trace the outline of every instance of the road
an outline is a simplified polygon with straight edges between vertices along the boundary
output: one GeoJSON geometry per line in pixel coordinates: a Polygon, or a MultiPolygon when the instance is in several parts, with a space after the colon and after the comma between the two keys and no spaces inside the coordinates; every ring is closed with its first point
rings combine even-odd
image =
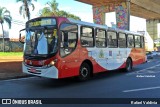
{"type": "Polygon", "coordinates": [[[132,72],[123,72],[118,70],[116,71],[112,71],[104,73],[97,74],[91,79],[85,82],[78,82],[71,78],[68,79],[56,80],[49,79],[36,77],[23,78],[19,79],[5,80],[0,81],[0,98],[160,98],[160,66],[160,59],[156,58],[144,64],[139,65],[134,67],[132,72]]]}

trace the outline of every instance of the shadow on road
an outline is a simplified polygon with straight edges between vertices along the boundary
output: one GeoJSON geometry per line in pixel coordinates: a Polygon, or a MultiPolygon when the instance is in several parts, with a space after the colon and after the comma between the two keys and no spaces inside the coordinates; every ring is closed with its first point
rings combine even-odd
{"type": "Polygon", "coordinates": [[[56,88],[65,87],[77,85],[83,85],[93,82],[101,81],[106,79],[115,78],[122,75],[124,75],[128,72],[124,72],[123,70],[113,70],[111,71],[103,72],[95,74],[94,76],[89,79],[90,80],[84,81],[82,82],[78,81],[76,77],[68,78],[61,79],[55,80],[57,79],[51,79],[41,78],[35,81],[35,80],[31,83],[42,88],[48,88],[48,87],[52,88],[56,88]]]}

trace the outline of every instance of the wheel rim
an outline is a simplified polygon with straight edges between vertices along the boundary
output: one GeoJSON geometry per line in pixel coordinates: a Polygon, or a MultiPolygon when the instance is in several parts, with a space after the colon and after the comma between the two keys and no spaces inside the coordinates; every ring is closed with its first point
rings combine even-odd
{"type": "Polygon", "coordinates": [[[87,77],[88,75],[88,69],[84,67],[81,69],[81,74],[83,77],[87,77]]]}

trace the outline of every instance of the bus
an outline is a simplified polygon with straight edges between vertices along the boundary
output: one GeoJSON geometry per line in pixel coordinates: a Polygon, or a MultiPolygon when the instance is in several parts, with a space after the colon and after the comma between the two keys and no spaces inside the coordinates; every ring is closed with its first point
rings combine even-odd
{"type": "Polygon", "coordinates": [[[131,71],[133,66],[146,62],[146,55],[144,45],[144,37],[142,34],[119,29],[111,28],[105,25],[101,25],[85,22],[63,17],[37,17],[39,18],[32,19],[26,22],[25,29],[20,30],[20,34],[19,38],[20,42],[24,44],[24,52],[22,66],[24,74],[25,73],[42,77],[57,79],[69,77],[78,77],[79,80],[86,80],[96,73],[114,70],[118,69],[122,69],[126,71],[131,71]],[[26,32],[24,38],[21,33],[22,31],[26,32]]]}

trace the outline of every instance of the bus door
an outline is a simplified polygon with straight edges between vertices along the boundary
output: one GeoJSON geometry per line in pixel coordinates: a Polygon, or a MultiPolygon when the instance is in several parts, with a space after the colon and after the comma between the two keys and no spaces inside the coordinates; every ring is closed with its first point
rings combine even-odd
{"type": "Polygon", "coordinates": [[[108,56],[107,54],[108,57],[107,62],[107,66],[108,70],[110,70],[117,69],[117,68],[119,64],[118,65],[119,61],[118,59],[117,61],[117,55],[119,51],[119,49],[117,47],[118,44],[117,41],[118,43],[117,38],[117,33],[114,31],[107,31],[107,39],[108,53],[107,52],[108,56]]]}
{"type": "Polygon", "coordinates": [[[124,61],[125,63],[128,56],[127,43],[127,38],[125,33],[121,32],[119,32],[118,35],[118,49],[116,50],[118,50],[117,54],[117,58],[119,65],[125,64],[124,63],[124,61]]]}
{"type": "Polygon", "coordinates": [[[143,62],[143,60],[142,60],[144,56],[143,54],[143,50],[141,48],[141,40],[140,36],[136,35],[135,36],[135,47],[134,51],[135,49],[134,53],[135,51],[135,56],[136,64],[139,64],[143,62]]]}
{"type": "Polygon", "coordinates": [[[135,64],[139,64],[141,62],[139,62],[142,56],[141,55],[141,51],[140,46],[141,48],[140,36],[135,35],[135,46],[134,50],[135,58],[135,64]]]}
{"type": "Polygon", "coordinates": [[[78,67],[79,56],[79,52],[77,48],[78,36],[78,26],[76,25],[71,24],[67,23],[63,23],[60,28],[60,37],[61,35],[60,44],[60,49],[61,63],[61,67],[63,74],[63,75],[68,76],[66,75],[70,76],[75,74],[75,71],[78,67]]]}

